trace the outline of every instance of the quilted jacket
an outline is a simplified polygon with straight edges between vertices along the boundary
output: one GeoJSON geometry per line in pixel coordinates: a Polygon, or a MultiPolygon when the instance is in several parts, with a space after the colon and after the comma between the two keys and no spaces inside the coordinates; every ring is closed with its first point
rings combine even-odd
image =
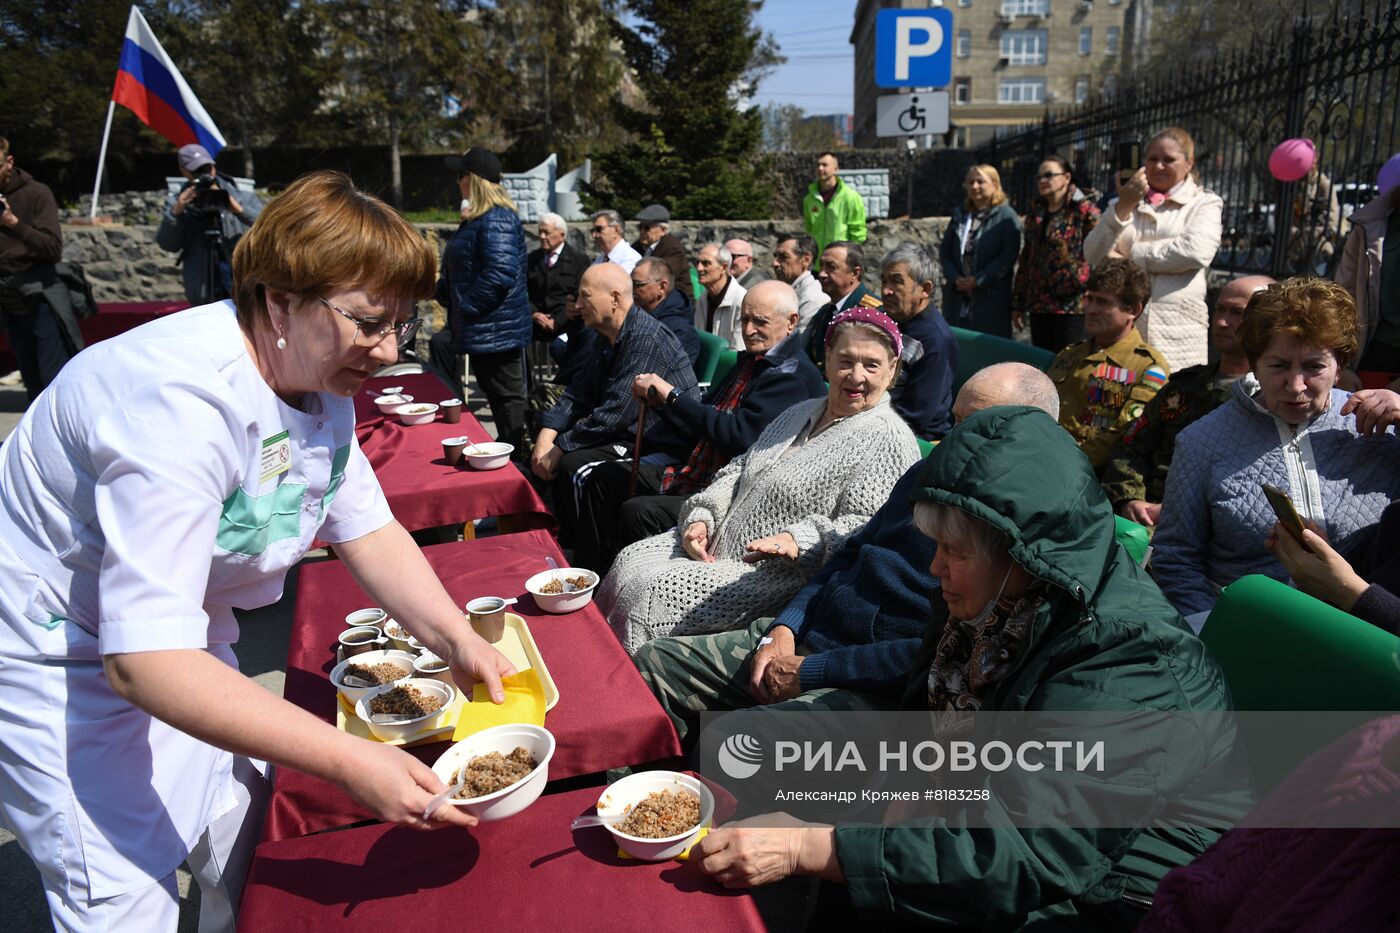
{"type": "Polygon", "coordinates": [[[1261,573],[1286,582],[1287,572],[1265,547],[1265,540],[1276,519],[1259,484],[1268,483],[1289,493],[1300,515],[1321,525],[1333,546],[1346,551],[1354,534],[1378,520],[1389,501],[1400,495],[1400,439],[1393,434],[1364,438],[1357,436],[1355,418],[1338,414],[1349,393],[1334,389],[1327,410],[1296,431],[1253,400],[1259,384],[1251,373],[1234,384],[1229,401],[1179,433],[1167,482],[1161,519],[1153,539],[1152,571],[1161,588],[1183,616],[1211,610],[1220,588],[1247,574],[1261,573]]]}
{"type": "Polygon", "coordinates": [[[453,335],[452,348],[454,352],[484,354],[505,352],[522,348],[530,341],[532,322],[527,293],[527,252],[522,224],[515,212],[503,207],[493,207],[481,216],[461,224],[446,248],[436,299],[447,307],[449,327],[453,335]]]}
{"type": "Polygon", "coordinates": [[[1090,265],[1096,268],[1106,257],[1121,256],[1130,259],[1151,275],[1151,297],[1137,324],[1145,339],[1166,355],[1173,371],[1208,362],[1208,314],[1206,304],[1206,274],[1221,242],[1223,199],[1187,178],[1168,199],[1154,207],[1144,202],[1139,204],[1126,224],[1118,220],[1114,198],[1084,242],[1084,254],[1090,265]]]}

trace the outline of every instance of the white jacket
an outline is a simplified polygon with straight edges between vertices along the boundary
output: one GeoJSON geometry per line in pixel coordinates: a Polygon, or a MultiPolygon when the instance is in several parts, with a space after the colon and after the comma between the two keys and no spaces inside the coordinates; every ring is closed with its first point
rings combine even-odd
{"type": "Polygon", "coordinates": [[[1084,242],[1084,255],[1092,267],[1111,257],[1130,258],[1152,276],[1151,298],[1137,325],[1145,340],[1166,355],[1173,372],[1207,362],[1209,324],[1205,298],[1207,286],[1206,273],[1218,250],[1221,238],[1222,198],[1202,188],[1188,177],[1173,194],[1155,208],[1141,201],[1127,224],[1118,220],[1115,198],[1084,242]]]}
{"type": "MultiPolygon", "coordinates": [[[[730,348],[736,351],[746,349],[742,337],[740,316],[742,302],[747,291],[736,279],[731,277],[727,288],[718,307],[715,311],[713,333],[725,339],[728,343],[730,348]]],[[[702,290],[699,299],[695,304],[694,325],[698,331],[706,331],[711,298],[707,290],[702,290]]]]}
{"type": "Polygon", "coordinates": [[[805,334],[807,327],[824,306],[830,303],[830,299],[821,288],[821,284],[810,271],[806,271],[793,282],[792,286],[797,293],[799,319],[797,327],[798,334],[805,334]]]}

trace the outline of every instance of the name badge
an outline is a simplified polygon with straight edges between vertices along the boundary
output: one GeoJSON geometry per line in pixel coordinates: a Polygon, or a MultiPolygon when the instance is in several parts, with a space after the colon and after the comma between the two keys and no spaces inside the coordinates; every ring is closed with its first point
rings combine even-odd
{"type": "Polygon", "coordinates": [[[260,472],[259,484],[265,483],[269,480],[290,470],[291,462],[291,446],[288,432],[284,431],[261,442],[260,472]]]}

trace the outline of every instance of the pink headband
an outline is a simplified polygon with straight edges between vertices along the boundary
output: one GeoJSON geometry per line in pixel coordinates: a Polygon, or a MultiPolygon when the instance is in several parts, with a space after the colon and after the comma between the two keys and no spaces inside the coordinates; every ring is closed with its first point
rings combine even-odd
{"type": "Polygon", "coordinates": [[[869,324],[881,329],[890,337],[894,347],[896,358],[901,357],[903,343],[901,334],[896,323],[888,315],[876,308],[858,305],[839,313],[833,318],[826,331],[824,339],[828,346],[835,330],[842,324],[856,322],[869,324]]]}

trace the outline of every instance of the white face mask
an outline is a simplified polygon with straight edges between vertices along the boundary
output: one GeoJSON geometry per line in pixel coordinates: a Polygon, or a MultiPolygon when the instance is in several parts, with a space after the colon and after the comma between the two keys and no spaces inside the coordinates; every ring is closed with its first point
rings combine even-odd
{"type": "Polygon", "coordinates": [[[964,621],[964,625],[976,628],[985,622],[994,610],[1002,595],[1012,573],[1016,566],[1013,560],[1006,573],[996,594],[974,618],[964,621]]]}

